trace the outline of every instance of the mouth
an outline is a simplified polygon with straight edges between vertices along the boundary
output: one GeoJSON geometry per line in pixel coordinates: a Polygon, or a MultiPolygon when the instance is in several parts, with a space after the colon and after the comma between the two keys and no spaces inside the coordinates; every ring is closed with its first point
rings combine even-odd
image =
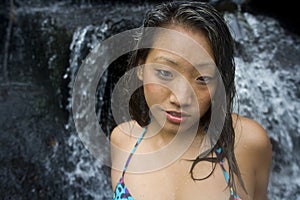
{"type": "Polygon", "coordinates": [[[165,111],[167,120],[173,123],[178,124],[184,122],[189,116],[188,114],[184,112],[172,111],[165,111]]]}

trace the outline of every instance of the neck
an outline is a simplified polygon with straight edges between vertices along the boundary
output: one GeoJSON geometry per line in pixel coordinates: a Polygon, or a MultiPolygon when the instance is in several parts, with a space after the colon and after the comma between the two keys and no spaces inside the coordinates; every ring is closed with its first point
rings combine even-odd
{"type": "Polygon", "coordinates": [[[144,138],[145,142],[146,142],[153,147],[153,150],[156,150],[165,147],[171,142],[175,142],[179,146],[190,144],[188,149],[198,149],[197,153],[199,153],[201,145],[203,138],[206,134],[204,126],[191,127],[190,129],[184,130],[179,130],[162,127],[161,126],[158,122],[154,121],[153,121],[148,125],[147,130],[147,132],[144,138]]]}

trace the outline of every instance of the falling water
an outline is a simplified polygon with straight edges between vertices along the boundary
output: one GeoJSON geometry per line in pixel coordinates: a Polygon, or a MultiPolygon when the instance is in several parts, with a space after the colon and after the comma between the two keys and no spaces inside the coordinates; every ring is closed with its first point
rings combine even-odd
{"type": "Polygon", "coordinates": [[[298,155],[300,138],[300,125],[299,121],[300,113],[299,89],[300,83],[300,38],[285,31],[276,20],[268,17],[258,16],[254,16],[245,12],[242,16],[227,15],[227,19],[232,28],[233,32],[237,39],[239,52],[235,59],[237,67],[236,78],[238,102],[235,107],[241,114],[252,118],[260,122],[267,131],[271,139],[273,147],[273,162],[272,171],[270,179],[269,196],[271,200],[292,199],[300,199],[300,173],[299,168],[300,160],[298,155]],[[244,32],[239,31],[235,24],[237,16],[243,26],[241,27],[244,32]]]}

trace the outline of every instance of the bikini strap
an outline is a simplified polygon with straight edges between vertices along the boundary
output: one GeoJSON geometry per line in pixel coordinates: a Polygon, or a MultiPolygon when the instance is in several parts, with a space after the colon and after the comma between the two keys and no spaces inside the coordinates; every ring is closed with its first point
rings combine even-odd
{"type": "MultiPolygon", "coordinates": [[[[227,183],[228,184],[230,179],[229,175],[224,166],[224,157],[219,163],[222,169],[223,173],[224,176],[227,183]]],[[[231,198],[232,196],[234,200],[240,200],[240,198],[235,192],[232,186],[229,186],[231,198]]],[[[221,147],[218,147],[215,151],[215,152],[218,157],[221,156],[222,152],[223,151],[221,147]]]]}
{"type": "Polygon", "coordinates": [[[124,166],[122,174],[122,178],[123,178],[127,169],[128,165],[130,161],[138,146],[142,140],[145,134],[147,129],[145,127],[144,129],[140,135],[137,141],[131,150],[130,154],[124,166]]]}

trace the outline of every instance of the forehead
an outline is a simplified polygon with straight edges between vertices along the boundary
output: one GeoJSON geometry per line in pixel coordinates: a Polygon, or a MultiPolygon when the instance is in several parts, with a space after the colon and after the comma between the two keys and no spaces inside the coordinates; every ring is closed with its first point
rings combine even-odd
{"type": "Polygon", "coordinates": [[[203,70],[207,71],[208,70],[212,72],[214,72],[216,68],[216,66],[214,62],[210,59],[198,60],[199,61],[192,64],[187,60],[179,55],[173,53],[165,50],[157,49],[151,49],[147,57],[146,62],[147,63],[156,63],[175,68],[177,70],[181,71],[181,70],[185,71],[186,70],[191,71],[195,71],[195,70],[203,72],[203,70]]]}
{"type": "Polygon", "coordinates": [[[180,57],[184,59],[190,63],[195,66],[201,63],[214,63],[214,55],[211,47],[210,42],[206,36],[202,31],[197,31],[182,27],[183,26],[176,26],[174,25],[164,29],[159,29],[159,31],[155,34],[153,39],[152,48],[163,50],[159,52],[161,53],[169,52],[180,57]]]}

